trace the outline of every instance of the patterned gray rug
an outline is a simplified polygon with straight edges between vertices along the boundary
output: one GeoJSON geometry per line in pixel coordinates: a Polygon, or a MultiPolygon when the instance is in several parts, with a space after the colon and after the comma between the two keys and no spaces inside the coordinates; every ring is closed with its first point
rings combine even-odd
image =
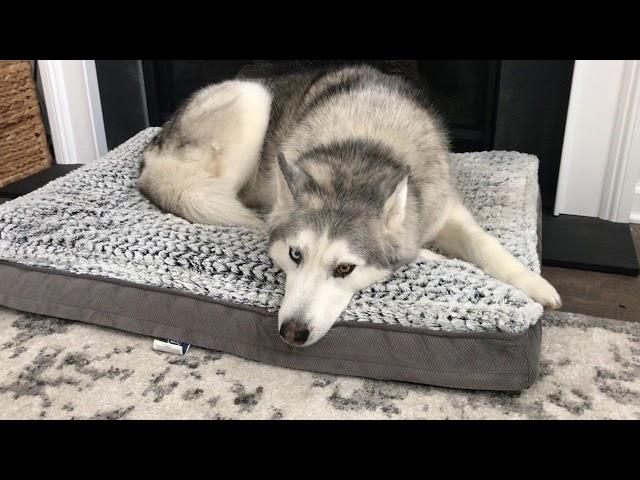
{"type": "Polygon", "coordinates": [[[545,313],[542,349],[541,376],[530,389],[519,393],[461,391],[416,385],[319,374],[274,367],[228,355],[192,347],[185,357],[154,351],[150,338],[80,323],[23,313],[0,307],[0,419],[409,419],[640,419],[640,323],[622,322],[559,312],[545,313]]]}

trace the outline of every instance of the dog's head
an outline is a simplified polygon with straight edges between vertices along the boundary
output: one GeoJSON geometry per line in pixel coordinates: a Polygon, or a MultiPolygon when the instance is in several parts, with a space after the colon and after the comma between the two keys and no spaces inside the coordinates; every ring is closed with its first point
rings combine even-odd
{"type": "Polygon", "coordinates": [[[318,157],[292,165],[280,154],[278,160],[277,202],[269,220],[269,255],[286,274],[285,294],[278,316],[279,333],[288,344],[307,347],[322,338],[337,320],[355,293],[384,278],[400,265],[411,260],[412,253],[405,251],[401,240],[407,201],[407,170],[400,167],[382,172],[355,170],[349,172],[333,170],[329,163],[318,157]]]}

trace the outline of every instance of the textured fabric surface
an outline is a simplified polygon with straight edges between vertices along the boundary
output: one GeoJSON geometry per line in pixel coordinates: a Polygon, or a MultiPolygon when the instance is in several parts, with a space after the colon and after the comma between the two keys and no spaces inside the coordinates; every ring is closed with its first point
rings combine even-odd
{"type": "Polygon", "coordinates": [[[95,419],[440,419],[640,419],[640,324],[595,318],[560,312],[547,312],[543,318],[545,337],[542,350],[540,379],[523,392],[498,392],[464,391],[404,383],[314,373],[271,366],[230,355],[194,347],[183,357],[152,350],[150,338],[86,324],[24,313],[0,307],[0,418],[95,419]]]}
{"type": "Polygon", "coordinates": [[[541,331],[540,322],[517,334],[501,332],[451,332],[368,322],[338,322],[320,342],[302,349],[285,344],[277,333],[277,317],[260,309],[241,306],[173,290],[143,286],[117,280],[101,280],[95,277],[56,272],[49,269],[13,264],[0,263],[0,304],[23,311],[97,324],[158,338],[168,338],[278,366],[335,374],[419,383],[457,388],[513,391],[528,388],[535,380],[538,374],[541,331]]]}
{"type": "MultiPolygon", "coordinates": [[[[57,180],[30,194],[0,206],[0,259],[29,265],[134,282],[145,285],[170,288],[276,312],[282,297],[283,275],[268,259],[264,232],[234,227],[195,225],[156,208],[136,188],[142,149],[160,129],[146,129],[98,161],[57,180]]],[[[540,318],[543,309],[520,291],[489,277],[476,267],[460,260],[450,259],[444,261],[420,261],[401,268],[383,282],[373,285],[355,296],[340,320],[426,327],[434,330],[523,332],[540,318]]],[[[540,270],[536,251],[537,161],[533,156],[510,152],[483,152],[468,154],[451,154],[451,163],[464,203],[472,210],[480,224],[496,236],[518,258],[535,271],[540,270]]]]}

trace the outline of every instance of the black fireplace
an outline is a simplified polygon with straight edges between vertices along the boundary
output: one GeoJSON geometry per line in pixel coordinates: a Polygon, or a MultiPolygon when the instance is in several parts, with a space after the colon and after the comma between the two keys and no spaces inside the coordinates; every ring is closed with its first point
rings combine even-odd
{"type": "Polygon", "coordinates": [[[160,126],[168,119],[182,101],[201,86],[238,76],[258,76],[279,74],[328,65],[367,63],[393,74],[408,75],[422,85],[445,121],[449,131],[454,151],[509,150],[533,154],[540,159],[539,177],[543,215],[543,264],[636,275],[640,272],[628,226],[591,218],[566,215],[554,217],[552,213],[555,199],[574,62],[570,60],[353,60],[349,61],[303,60],[270,61],[266,60],[147,60],[113,61],[97,60],[96,65],[108,147],[113,148],[147,126],[160,126]]]}
{"type": "Polygon", "coordinates": [[[362,61],[347,61],[222,61],[218,62],[202,61],[152,61],[143,63],[150,125],[160,125],[168,119],[179,105],[195,90],[205,85],[234,77],[239,74],[250,76],[274,75],[338,64],[348,64],[367,63],[389,73],[403,74],[412,77],[427,88],[430,96],[449,125],[455,151],[483,150],[491,148],[495,121],[496,84],[499,65],[497,61],[362,61]]]}
{"type": "Polygon", "coordinates": [[[201,86],[242,75],[253,76],[278,74],[328,65],[366,63],[390,73],[408,75],[423,85],[448,127],[454,151],[461,152],[485,150],[514,150],[537,155],[540,160],[540,179],[543,207],[552,208],[554,202],[573,67],[573,61],[424,60],[370,61],[357,60],[323,61],[318,60],[278,61],[254,60],[170,60],[108,61],[96,60],[108,146],[113,148],[146,126],[160,126],[168,119],[182,101],[201,86]]]}

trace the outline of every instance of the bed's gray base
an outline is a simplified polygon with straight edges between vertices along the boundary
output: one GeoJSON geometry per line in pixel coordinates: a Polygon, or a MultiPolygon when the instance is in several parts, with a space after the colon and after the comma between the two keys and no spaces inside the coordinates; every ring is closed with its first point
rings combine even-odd
{"type": "Polygon", "coordinates": [[[0,266],[0,304],[19,310],[102,325],[153,337],[169,338],[279,366],[322,372],[410,382],[456,388],[494,390],[520,390],[529,387],[537,377],[541,336],[541,321],[520,334],[439,332],[426,329],[355,322],[339,322],[331,333],[317,344],[303,349],[288,346],[278,338],[276,317],[259,309],[221,303],[207,298],[165,289],[148,287],[109,279],[68,274],[52,270],[2,262],[0,266]]]}

